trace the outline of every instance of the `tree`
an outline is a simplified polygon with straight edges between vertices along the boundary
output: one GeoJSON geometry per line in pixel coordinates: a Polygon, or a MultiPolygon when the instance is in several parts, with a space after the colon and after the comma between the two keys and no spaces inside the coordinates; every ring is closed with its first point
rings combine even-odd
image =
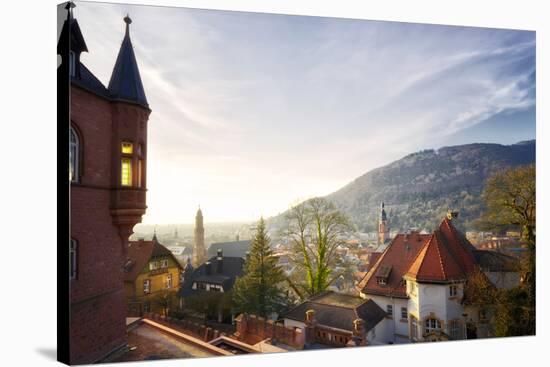
{"type": "Polygon", "coordinates": [[[337,246],[342,243],[340,237],[349,230],[351,226],[348,218],[335,208],[334,204],[323,198],[313,198],[290,209],[286,217],[288,226],[286,236],[292,244],[296,255],[290,258],[299,270],[299,280],[289,280],[290,285],[301,298],[309,297],[325,290],[341,275],[340,273],[333,275],[333,270],[340,260],[336,252],[337,246]]]}
{"type": "Polygon", "coordinates": [[[482,194],[486,207],[480,222],[482,227],[489,229],[500,229],[512,226],[520,227],[522,239],[528,250],[528,256],[522,267],[523,277],[522,285],[517,289],[512,289],[508,291],[503,291],[499,298],[499,304],[497,310],[497,336],[535,334],[535,312],[536,296],[535,292],[536,278],[535,260],[536,256],[536,169],[534,164],[504,170],[496,173],[487,180],[485,188],[482,194]]]}
{"type": "Polygon", "coordinates": [[[168,312],[172,307],[176,294],[176,292],[168,290],[161,290],[163,291],[156,292],[153,297],[152,301],[156,306],[162,310],[162,315],[168,316],[168,312]]]}
{"type": "Polygon", "coordinates": [[[270,239],[267,234],[264,220],[261,218],[258,224],[255,235],[253,240],[250,254],[245,263],[244,276],[238,278],[235,284],[233,292],[233,297],[237,311],[251,313],[264,317],[268,317],[271,313],[280,311],[284,304],[284,291],[281,287],[281,283],[286,279],[282,269],[278,264],[278,259],[274,257],[270,244],[270,239]]]}

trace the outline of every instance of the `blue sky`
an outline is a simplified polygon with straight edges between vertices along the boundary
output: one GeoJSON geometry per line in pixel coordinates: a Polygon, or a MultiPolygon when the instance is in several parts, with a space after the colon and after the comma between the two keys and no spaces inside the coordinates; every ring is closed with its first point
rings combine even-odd
{"type": "Polygon", "coordinates": [[[89,49],[81,60],[107,85],[124,32],[123,16],[129,13],[132,19],[131,35],[148,100],[153,111],[149,120],[148,211],[143,221],[147,223],[191,223],[196,207],[200,204],[208,221],[251,220],[280,213],[298,200],[332,192],[369,170],[418,150],[474,142],[512,143],[535,138],[535,32],[324,18],[78,2],[75,12],[89,49]]]}

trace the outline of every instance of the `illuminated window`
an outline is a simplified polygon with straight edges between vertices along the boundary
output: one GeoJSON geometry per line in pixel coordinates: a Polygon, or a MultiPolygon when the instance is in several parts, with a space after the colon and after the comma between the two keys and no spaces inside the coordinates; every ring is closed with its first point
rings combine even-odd
{"type": "Polygon", "coordinates": [[[69,271],[70,279],[76,279],[77,277],[77,241],[73,239],[70,240],[69,257],[69,271]]]}
{"type": "Polygon", "coordinates": [[[129,142],[122,142],[122,146],[121,151],[123,154],[132,154],[133,152],[133,144],[129,142]]]}
{"type": "Polygon", "coordinates": [[[78,137],[76,133],[72,127],[70,127],[69,136],[69,179],[72,183],[78,181],[79,161],[79,142],[78,137]]]}
{"type": "Polygon", "coordinates": [[[121,161],[121,184],[124,186],[131,186],[132,182],[132,174],[131,163],[131,159],[125,158],[124,157],[121,161]]]}
{"type": "Polygon", "coordinates": [[[145,279],[143,282],[143,293],[145,294],[149,294],[151,290],[150,288],[151,284],[151,281],[149,279],[145,279]]]}

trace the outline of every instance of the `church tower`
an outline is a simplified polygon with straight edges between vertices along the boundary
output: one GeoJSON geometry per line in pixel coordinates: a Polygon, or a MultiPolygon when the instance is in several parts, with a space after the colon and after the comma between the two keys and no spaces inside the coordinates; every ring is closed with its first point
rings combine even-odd
{"type": "Polygon", "coordinates": [[[381,207],[381,211],[378,228],[378,244],[383,244],[387,242],[385,241],[388,241],[390,237],[389,232],[389,228],[387,220],[387,216],[385,210],[385,206],[384,202],[382,202],[381,207]]]}
{"type": "Polygon", "coordinates": [[[193,265],[195,268],[197,267],[206,261],[206,252],[205,247],[204,236],[203,215],[200,206],[196,215],[195,222],[194,237],[193,260],[193,265]]]}

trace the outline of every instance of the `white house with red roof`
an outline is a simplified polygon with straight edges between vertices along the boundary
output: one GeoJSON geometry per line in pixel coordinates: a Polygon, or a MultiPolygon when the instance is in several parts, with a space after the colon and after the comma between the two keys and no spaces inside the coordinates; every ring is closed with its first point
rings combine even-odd
{"type": "Polygon", "coordinates": [[[462,304],[464,285],[469,276],[479,270],[488,275],[488,279],[506,279],[506,282],[497,282],[496,287],[511,287],[519,284],[519,275],[516,260],[508,256],[475,249],[461,232],[455,228],[452,221],[457,217],[456,213],[450,213],[433,233],[425,234],[415,231],[396,235],[385,250],[358,285],[360,297],[373,300],[387,313],[386,319],[375,326],[368,338],[372,344],[406,343],[420,341],[458,340],[462,339],[487,336],[487,325],[479,310],[462,304]]]}

